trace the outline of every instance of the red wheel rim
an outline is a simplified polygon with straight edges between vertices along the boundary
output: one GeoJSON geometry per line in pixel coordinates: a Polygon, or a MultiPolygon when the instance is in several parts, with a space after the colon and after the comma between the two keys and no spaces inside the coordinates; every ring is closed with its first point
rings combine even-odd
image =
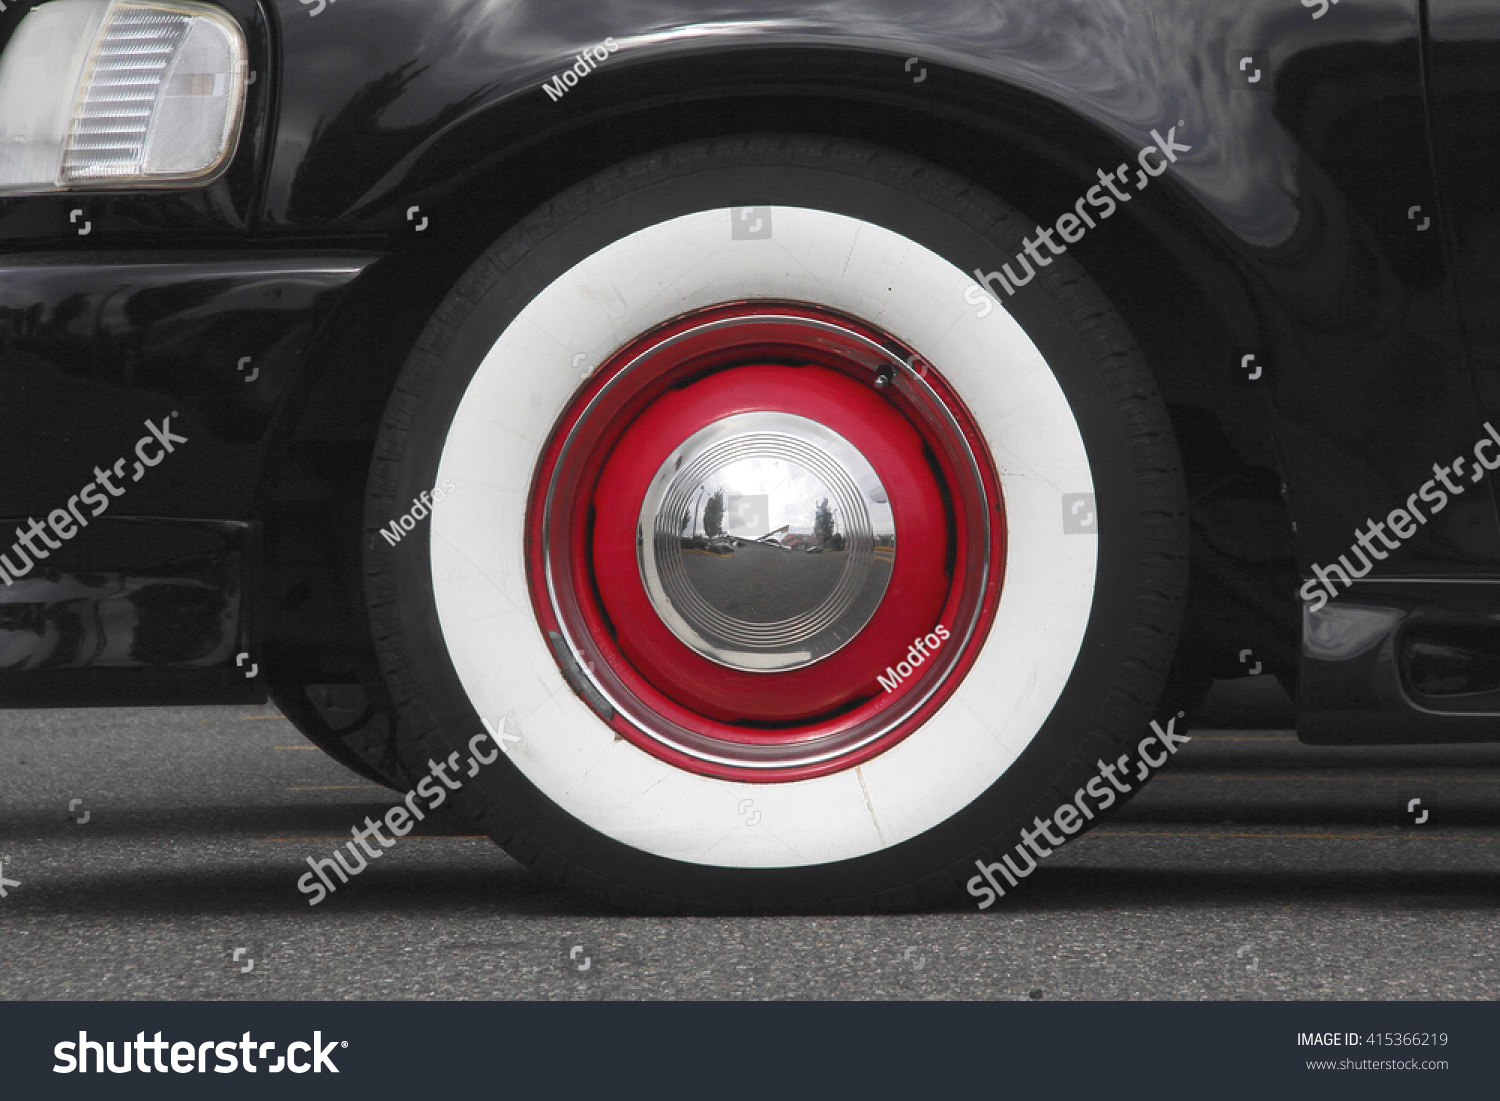
{"type": "Polygon", "coordinates": [[[533,481],[528,516],[528,571],[533,605],[562,671],[577,692],[620,737],[684,770],[744,782],[787,782],[851,768],[891,748],[934,713],[963,678],[988,633],[1004,572],[1004,515],[999,480],[979,429],[939,372],[890,335],[822,307],[749,301],[680,317],[623,347],[593,375],[556,424],[533,481]],[[763,539],[749,538],[760,497],[740,496],[741,533],[712,517],[704,492],[721,475],[737,485],[767,478],[792,521],[763,539]],[[824,494],[810,525],[806,519],[817,486],[824,494]],[[701,480],[687,514],[680,501],[701,480]]]}

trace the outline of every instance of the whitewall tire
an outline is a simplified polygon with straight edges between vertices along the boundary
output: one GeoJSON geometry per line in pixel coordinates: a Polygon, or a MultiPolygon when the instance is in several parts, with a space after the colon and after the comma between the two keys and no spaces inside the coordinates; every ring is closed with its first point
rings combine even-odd
{"type": "MultiPolygon", "coordinates": [[[[671,150],[604,174],[539,210],[494,246],[453,292],[415,351],[390,406],[367,501],[369,598],[388,678],[420,759],[446,756],[486,729],[507,732],[505,755],[455,794],[514,855],[561,879],[627,904],[671,908],[914,902],[962,883],[975,855],[1007,847],[1033,810],[1111,742],[1134,744],[1166,686],[1185,587],[1185,512],[1175,450],[1160,399],[1121,322],[1067,256],[1003,305],[975,295],[974,274],[1014,257],[1027,222],[959,180],[900,155],[852,145],[765,136],[671,150]],[[715,477],[749,477],[747,463],[780,463],[805,482],[822,466],[798,458],[815,437],[884,484],[895,527],[870,560],[893,563],[884,595],[818,660],[739,654],[698,644],[650,582],[651,516],[633,525],[649,474],[669,480],[696,434],[731,433],[758,407],[771,429],[731,439],[715,477]],[[377,536],[424,491],[452,486],[421,527],[395,545],[377,536]],[[775,442],[808,426],[785,456],[775,442]],[[888,692],[899,664],[913,679],[888,692]]],[[[663,555],[692,554],[690,569],[803,574],[855,569],[855,544],[797,530],[760,541],[707,530],[705,479],[663,555]]],[[[851,499],[838,516],[882,507],[851,499]]],[[[764,496],[729,497],[753,513],[764,496]]]]}

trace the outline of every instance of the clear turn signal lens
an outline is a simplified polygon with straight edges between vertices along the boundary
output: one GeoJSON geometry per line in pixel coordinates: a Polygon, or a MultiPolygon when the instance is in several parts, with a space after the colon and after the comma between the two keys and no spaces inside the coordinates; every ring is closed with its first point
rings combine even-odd
{"type": "Polygon", "coordinates": [[[206,4],[147,0],[50,0],[27,14],[0,59],[0,195],[98,188],[181,186],[209,182],[233,155],[243,114],[246,60],[245,38],[237,23],[223,10],[206,4]]]}

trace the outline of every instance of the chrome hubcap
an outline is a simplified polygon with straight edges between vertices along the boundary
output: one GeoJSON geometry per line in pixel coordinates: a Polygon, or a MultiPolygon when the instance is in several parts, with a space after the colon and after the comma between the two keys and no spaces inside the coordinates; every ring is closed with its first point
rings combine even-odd
{"type": "Polygon", "coordinates": [[[678,639],[703,656],[729,668],[752,672],[778,672],[807,666],[841,649],[870,621],[885,594],[894,564],[895,524],[886,492],[869,461],[845,438],[809,418],[781,412],[750,412],[727,417],[692,434],[660,466],[643,500],[636,536],[641,579],[655,612],[678,639]]]}

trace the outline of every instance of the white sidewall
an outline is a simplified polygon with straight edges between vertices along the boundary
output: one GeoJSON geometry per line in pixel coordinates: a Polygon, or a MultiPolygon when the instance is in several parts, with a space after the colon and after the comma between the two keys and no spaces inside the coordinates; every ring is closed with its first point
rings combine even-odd
{"type": "Polygon", "coordinates": [[[940,255],[881,226],[817,209],[774,207],[770,239],[734,240],[730,209],[690,214],[638,231],[579,262],[532,300],[495,341],[464,394],[444,444],[437,479],[461,490],[433,512],[430,537],[433,589],[440,626],[456,673],[477,712],[499,729],[506,714],[522,739],[508,746],[513,762],[548,798],[581,821],[624,844],[667,858],[711,866],[765,868],[819,864],[867,855],[923,834],[972,802],[1009,768],[1047,719],[1074,666],[1093,606],[1098,539],[1063,533],[1062,494],[1094,491],[1085,449],[1067,400],[1036,346],[1005,309],[993,306],[984,317],[963,297],[974,281],[940,255]],[[1005,578],[994,624],[969,674],[936,715],[896,746],[855,769],[791,784],[746,784],[685,773],[619,738],[568,688],[533,614],[527,587],[525,521],[530,481],[553,426],[580,386],[580,369],[600,364],[626,342],[687,311],[748,297],[800,300],[847,312],[913,346],[954,387],[985,434],[1002,480],[1007,528],[1005,578]]]}

